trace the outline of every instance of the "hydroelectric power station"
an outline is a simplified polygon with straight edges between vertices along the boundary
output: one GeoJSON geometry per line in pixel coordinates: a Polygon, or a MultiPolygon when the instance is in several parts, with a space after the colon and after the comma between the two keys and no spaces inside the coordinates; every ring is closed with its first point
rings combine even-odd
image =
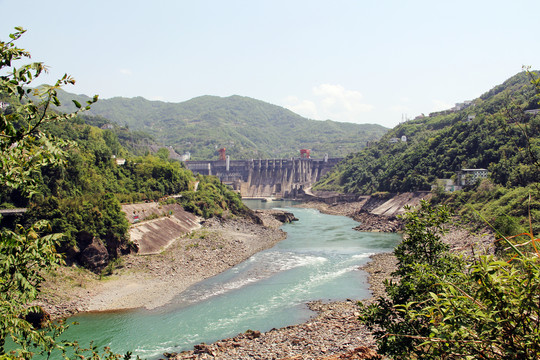
{"type": "Polygon", "coordinates": [[[313,159],[309,157],[309,152],[304,152],[300,158],[280,159],[231,160],[227,155],[224,160],[206,161],[185,161],[186,167],[193,172],[205,175],[216,175],[222,182],[231,186],[234,190],[239,191],[243,198],[293,198],[302,197],[308,189],[334,167],[343,158],[330,158],[326,156],[322,159],[313,159]]]}

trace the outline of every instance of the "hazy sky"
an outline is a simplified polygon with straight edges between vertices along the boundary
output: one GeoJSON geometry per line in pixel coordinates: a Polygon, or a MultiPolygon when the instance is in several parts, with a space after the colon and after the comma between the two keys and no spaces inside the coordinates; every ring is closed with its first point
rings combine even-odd
{"type": "Polygon", "coordinates": [[[452,107],[456,102],[473,99],[520,71],[524,64],[540,70],[540,0],[445,1],[337,0],[319,1],[245,0],[140,1],[132,0],[56,1],[0,0],[0,39],[7,40],[15,25],[29,30],[18,43],[32,53],[32,59],[50,65],[50,75],[55,79],[67,72],[78,81],[66,91],[89,95],[99,94],[101,98],[141,96],[151,100],[180,102],[202,95],[243,95],[286,107],[308,118],[365,123],[376,123],[390,127],[400,122],[405,114],[410,118],[421,114],[452,107]]]}

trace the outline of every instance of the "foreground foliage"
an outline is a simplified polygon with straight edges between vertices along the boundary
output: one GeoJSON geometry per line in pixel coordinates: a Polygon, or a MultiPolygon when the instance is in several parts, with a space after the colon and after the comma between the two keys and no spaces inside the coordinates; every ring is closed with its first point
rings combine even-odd
{"type": "Polygon", "coordinates": [[[451,277],[461,267],[462,263],[460,259],[448,253],[448,246],[441,241],[441,235],[446,231],[444,226],[451,216],[448,208],[441,206],[434,207],[427,202],[423,201],[420,209],[405,214],[406,226],[404,239],[396,248],[394,252],[398,261],[398,269],[391,275],[400,277],[399,282],[386,282],[387,298],[379,298],[378,302],[367,307],[363,308],[362,320],[367,324],[376,328],[375,334],[379,339],[379,350],[384,354],[391,355],[398,358],[406,358],[409,354],[413,354],[417,343],[416,339],[402,335],[414,334],[415,336],[428,337],[430,332],[429,320],[420,318],[404,320],[400,307],[410,305],[409,310],[419,310],[422,303],[429,298],[429,291],[436,291],[439,286],[439,278],[451,277]]]}
{"type": "Polygon", "coordinates": [[[410,303],[400,308],[406,321],[419,318],[429,320],[430,332],[427,338],[417,338],[421,342],[415,351],[427,354],[433,358],[446,359],[480,358],[489,359],[538,359],[540,355],[540,271],[538,258],[527,256],[519,257],[512,262],[502,261],[492,256],[480,257],[466,273],[458,273],[454,282],[442,282],[439,292],[429,292],[430,299],[419,310],[413,310],[410,303]]]}
{"type": "MultiPolygon", "coordinates": [[[[82,349],[76,342],[58,341],[57,337],[65,330],[64,326],[51,323],[40,308],[29,304],[38,297],[40,285],[43,280],[43,273],[63,264],[63,260],[56,250],[61,234],[43,235],[43,231],[50,231],[50,225],[44,221],[39,221],[26,227],[18,224],[12,229],[0,228],[0,359],[32,359],[36,353],[48,357],[68,357],[81,358],[83,353],[92,358],[118,359],[123,357],[106,349],[100,354],[99,350],[92,346],[88,349],[82,349]]],[[[0,161],[2,168],[0,179],[1,187],[17,191],[21,197],[29,197],[37,194],[40,184],[38,175],[43,167],[62,163],[65,159],[64,149],[68,142],[59,140],[43,132],[42,128],[47,124],[63,121],[73,118],[76,114],[59,114],[49,111],[51,104],[60,104],[56,94],[61,86],[74,83],[73,79],[66,75],[52,86],[43,87],[38,90],[30,90],[30,83],[47,69],[40,63],[32,63],[15,69],[13,62],[31,56],[27,52],[15,46],[15,41],[19,39],[25,31],[21,28],[16,28],[16,32],[10,35],[10,40],[6,42],[0,41],[0,94],[1,100],[10,100],[10,107],[0,109],[0,161]],[[31,94],[37,101],[32,101],[31,94]]],[[[78,109],[84,109],[98,99],[90,99],[84,108],[80,103],[74,103],[78,109]]],[[[126,354],[123,358],[130,359],[130,355],[126,354]]]]}
{"type": "MultiPolygon", "coordinates": [[[[449,253],[448,247],[441,242],[440,236],[444,231],[443,225],[448,219],[448,213],[443,206],[433,206],[423,201],[420,208],[405,215],[406,224],[405,239],[394,251],[398,260],[398,270],[393,274],[401,278],[397,283],[387,282],[387,298],[382,298],[375,304],[362,308],[361,320],[375,329],[380,352],[398,359],[537,359],[540,355],[540,265],[537,252],[529,253],[522,251],[506,238],[501,238],[513,252],[513,257],[508,260],[489,255],[465,260],[449,253]]],[[[535,239],[531,232],[527,234],[534,250],[539,239],[535,239]]]]}

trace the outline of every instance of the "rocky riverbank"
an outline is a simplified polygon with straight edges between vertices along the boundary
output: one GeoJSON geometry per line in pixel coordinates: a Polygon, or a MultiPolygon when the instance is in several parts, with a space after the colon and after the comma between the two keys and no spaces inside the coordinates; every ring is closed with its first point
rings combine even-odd
{"type": "MultiPolygon", "coordinates": [[[[203,228],[183,237],[161,254],[146,257],[128,256],[121,267],[106,282],[94,280],[79,283],[76,276],[68,286],[77,289],[69,293],[73,300],[62,302],[69,305],[55,309],[54,305],[63,301],[48,301],[44,303],[55,316],[64,316],[73,311],[105,310],[116,308],[146,307],[151,308],[161,305],[190,285],[224,270],[242,261],[256,252],[272,246],[284,237],[285,233],[278,229],[282,222],[294,220],[292,215],[286,215],[270,211],[255,211],[260,220],[258,224],[245,220],[222,220],[214,219],[206,222],[203,228]],[[152,299],[151,293],[161,293],[160,299],[152,299]]],[[[169,359],[280,359],[284,360],[303,359],[380,359],[376,353],[374,340],[368,330],[358,322],[358,301],[353,300],[325,303],[317,301],[306,305],[318,314],[305,323],[261,333],[255,329],[212,344],[198,344],[193,350],[175,354],[167,354],[169,359]]],[[[379,296],[384,296],[384,282],[395,268],[397,260],[391,253],[372,255],[372,261],[363,268],[369,273],[369,281],[373,297],[363,302],[368,303],[379,296]]],[[[332,204],[316,203],[302,204],[327,213],[355,218],[365,208],[366,200],[355,203],[332,204]]],[[[469,249],[472,243],[477,243],[477,237],[456,226],[445,238],[456,251],[469,249]]],[[[375,219],[373,229],[380,231],[389,217],[368,213],[375,219]]],[[[47,296],[63,293],[62,286],[57,282],[47,296]]],[[[487,247],[492,239],[483,236],[484,243],[487,247]]]]}
{"type": "Polygon", "coordinates": [[[375,232],[401,232],[403,229],[403,222],[395,215],[382,215],[374,214],[367,210],[366,209],[366,201],[329,204],[322,202],[316,202],[310,201],[297,206],[312,208],[316,209],[325,214],[347,216],[359,222],[359,225],[353,228],[358,231],[375,232]]]}
{"type": "Polygon", "coordinates": [[[281,211],[256,211],[256,219],[220,219],[214,218],[203,222],[203,227],[178,239],[162,253],[150,256],[130,255],[121,258],[110,275],[100,276],[76,267],[59,269],[56,273],[49,275],[37,304],[41,306],[54,318],[66,317],[79,312],[120,310],[124,309],[143,308],[152,309],[166,304],[189,286],[219,273],[245,260],[255,253],[271,247],[286,237],[286,233],[279,229],[283,221],[294,221],[294,215],[281,211]]]}
{"type": "MultiPolygon", "coordinates": [[[[194,350],[184,352],[177,354],[168,354],[170,359],[279,359],[283,360],[304,359],[332,360],[337,359],[382,359],[377,353],[374,340],[370,332],[358,320],[358,302],[354,300],[325,303],[318,301],[307,305],[318,314],[305,323],[272,330],[264,333],[250,330],[231,338],[211,344],[202,344],[195,346],[194,350]]],[[[402,224],[387,224],[395,215],[378,215],[366,210],[366,198],[359,202],[330,204],[320,202],[302,203],[300,207],[315,208],[324,213],[347,216],[361,221],[367,218],[373,219],[369,227],[355,228],[362,231],[393,231],[402,228],[402,224]]],[[[370,275],[368,279],[372,297],[361,302],[368,304],[381,296],[386,296],[384,284],[385,279],[392,279],[391,273],[396,269],[397,261],[393,253],[382,253],[371,256],[371,261],[362,268],[370,275]]],[[[452,226],[448,234],[442,239],[449,244],[454,252],[470,252],[470,248],[489,250],[494,239],[489,233],[478,234],[472,233],[458,226],[452,226]]],[[[417,201],[419,197],[407,197],[417,201]]]]}
{"type": "Polygon", "coordinates": [[[249,330],[232,338],[227,339],[211,344],[202,344],[195,346],[195,350],[177,354],[168,354],[171,359],[263,359],[318,359],[354,351],[359,348],[367,349],[374,346],[373,339],[365,327],[361,325],[357,319],[358,315],[357,301],[350,300],[342,302],[323,303],[319,301],[308,304],[309,308],[317,312],[317,316],[304,323],[279,329],[273,329],[264,333],[249,330]]]}
{"type": "Polygon", "coordinates": [[[319,201],[312,201],[304,203],[299,206],[314,208],[326,214],[348,216],[360,223],[354,230],[373,232],[401,232],[405,223],[397,216],[405,212],[405,206],[415,206],[419,204],[421,199],[427,199],[431,197],[431,193],[421,192],[412,192],[393,195],[388,194],[383,196],[360,196],[358,201],[333,203],[331,204],[319,201]]]}
{"type": "MultiPolygon", "coordinates": [[[[339,359],[382,359],[375,351],[375,342],[369,330],[358,321],[358,302],[354,300],[325,303],[320,301],[312,302],[306,305],[318,314],[305,323],[272,330],[262,333],[255,330],[249,330],[232,338],[222,340],[212,344],[199,344],[192,350],[176,354],[166,354],[169,359],[222,359],[226,360],[257,359],[305,360],[310,359],[328,360],[339,359]]],[[[370,274],[369,281],[373,297],[364,301],[367,303],[385,294],[383,285],[384,279],[388,278],[395,267],[396,261],[394,256],[390,252],[372,256],[372,261],[362,268],[370,274]]]]}

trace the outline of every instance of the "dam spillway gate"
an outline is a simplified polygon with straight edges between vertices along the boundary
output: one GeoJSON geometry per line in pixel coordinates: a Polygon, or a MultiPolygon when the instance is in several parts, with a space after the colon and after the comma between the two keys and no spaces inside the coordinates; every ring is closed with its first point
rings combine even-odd
{"type": "Polygon", "coordinates": [[[185,161],[186,167],[194,173],[218,176],[223,183],[228,184],[245,198],[265,198],[269,197],[284,198],[295,198],[305,196],[305,191],[332,169],[343,158],[330,158],[326,157],[322,159],[301,158],[281,159],[266,159],[234,160],[200,161],[185,161]]]}

